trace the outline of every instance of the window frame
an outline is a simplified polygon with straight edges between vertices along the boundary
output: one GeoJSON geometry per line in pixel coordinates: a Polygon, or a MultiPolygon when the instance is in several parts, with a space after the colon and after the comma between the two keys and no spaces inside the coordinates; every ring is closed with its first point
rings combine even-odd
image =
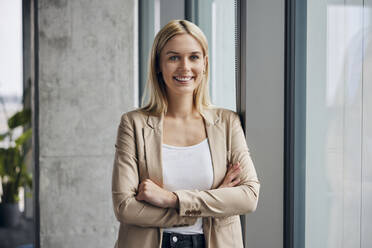
{"type": "Polygon", "coordinates": [[[283,224],[283,247],[294,248],[300,248],[305,247],[305,207],[306,173],[306,55],[307,11],[307,0],[286,0],[285,5],[285,78],[284,135],[284,184],[283,215],[284,219],[283,224]]]}

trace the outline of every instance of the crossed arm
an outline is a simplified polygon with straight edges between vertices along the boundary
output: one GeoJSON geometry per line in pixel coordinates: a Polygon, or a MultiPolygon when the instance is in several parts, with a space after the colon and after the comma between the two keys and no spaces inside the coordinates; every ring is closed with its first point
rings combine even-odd
{"type": "Polygon", "coordinates": [[[234,165],[228,165],[228,169],[223,181],[217,189],[203,191],[193,190],[183,190],[172,192],[165,190],[153,182],[149,179],[139,182],[137,160],[133,149],[135,148],[134,137],[134,132],[126,115],[123,115],[118,131],[112,183],[112,190],[115,215],[119,221],[124,223],[146,227],[170,227],[188,225],[194,224],[197,218],[203,216],[211,216],[220,217],[251,212],[256,209],[259,191],[259,184],[253,164],[250,157],[238,116],[234,116],[231,126],[232,132],[231,144],[232,158],[234,165]],[[189,209],[198,209],[197,214],[192,216],[187,215],[189,209]]]}
{"type": "MultiPolygon", "coordinates": [[[[172,208],[179,209],[179,201],[178,196],[175,192],[171,192],[154,183],[151,179],[146,179],[140,183],[138,188],[138,192],[135,198],[139,201],[144,201],[161,208],[172,208]]],[[[240,181],[239,175],[240,171],[240,166],[239,162],[233,165],[229,164],[228,166],[228,170],[225,176],[223,181],[218,188],[233,187],[237,185],[240,181]]]]}

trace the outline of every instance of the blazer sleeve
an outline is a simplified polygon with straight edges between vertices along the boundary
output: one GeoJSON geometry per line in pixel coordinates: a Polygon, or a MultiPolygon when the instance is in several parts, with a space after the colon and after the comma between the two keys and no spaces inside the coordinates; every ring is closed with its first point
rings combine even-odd
{"type": "Polygon", "coordinates": [[[210,216],[215,217],[222,217],[243,214],[255,211],[257,206],[260,185],[246,142],[243,130],[242,129],[239,117],[235,112],[230,119],[231,135],[231,163],[240,162],[240,166],[242,170],[240,174],[240,182],[238,186],[232,187],[213,189],[204,191],[192,190],[181,190],[173,192],[178,196],[179,202],[179,214],[182,216],[189,216],[206,217],[210,216]]]}
{"type": "Polygon", "coordinates": [[[131,125],[127,115],[125,113],[121,119],[117,134],[116,144],[115,145],[116,149],[112,177],[112,196],[115,215],[118,221],[123,223],[145,227],[165,227],[182,226],[194,224],[196,222],[196,218],[192,217],[181,217],[175,209],[167,208],[160,208],[144,202],[135,200],[135,196],[138,189],[139,181],[139,177],[136,152],[135,138],[133,126],[131,125]]]}

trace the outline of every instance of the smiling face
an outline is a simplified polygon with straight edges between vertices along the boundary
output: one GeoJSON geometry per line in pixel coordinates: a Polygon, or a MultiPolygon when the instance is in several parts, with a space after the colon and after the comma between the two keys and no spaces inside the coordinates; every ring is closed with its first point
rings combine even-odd
{"type": "Polygon", "coordinates": [[[175,36],[168,41],[160,53],[160,71],[162,74],[168,94],[182,95],[187,94],[192,94],[202,81],[203,77],[203,71],[205,70],[207,63],[207,58],[204,54],[201,46],[197,40],[192,36],[188,34],[181,34],[175,36]]]}

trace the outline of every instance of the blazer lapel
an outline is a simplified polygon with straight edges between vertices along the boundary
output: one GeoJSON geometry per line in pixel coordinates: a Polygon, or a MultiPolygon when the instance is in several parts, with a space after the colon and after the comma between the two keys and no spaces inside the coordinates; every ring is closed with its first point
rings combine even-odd
{"type": "MultiPolygon", "coordinates": [[[[215,110],[211,109],[206,109],[202,114],[205,124],[212,161],[214,177],[213,181],[212,188],[217,188],[219,184],[225,175],[227,166],[226,155],[226,137],[225,130],[218,117],[215,110]]],[[[163,113],[159,116],[148,115],[147,124],[144,129],[145,157],[149,178],[161,186],[163,185],[162,168],[162,153],[163,125],[164,115],[163,113]]]]}
{"type": "Polygon", "coordinates": [[[213,181],[212,188],[213,189],[217,188],[224,177],[226,172],[226,137],[225,131],[223,127],[219,121],[219,117],[214,113],[216,112],[210,109],[206,109],[202,115],[204,118],[206,126],[206,130],[211,154],[213,169],[214,177],[213,181]]]}
{"type": "Polygon", "coordinates": [[[162,169],[162,142],[162,125],[164,116],[163,114],[160,116],[155,116],[149,115],[147,121],[147,126],[144,127],[144,133],[145,153],[145,157],[147,169],[149,176],[149,178],[159,185],[163,186],[162,169]]]}

